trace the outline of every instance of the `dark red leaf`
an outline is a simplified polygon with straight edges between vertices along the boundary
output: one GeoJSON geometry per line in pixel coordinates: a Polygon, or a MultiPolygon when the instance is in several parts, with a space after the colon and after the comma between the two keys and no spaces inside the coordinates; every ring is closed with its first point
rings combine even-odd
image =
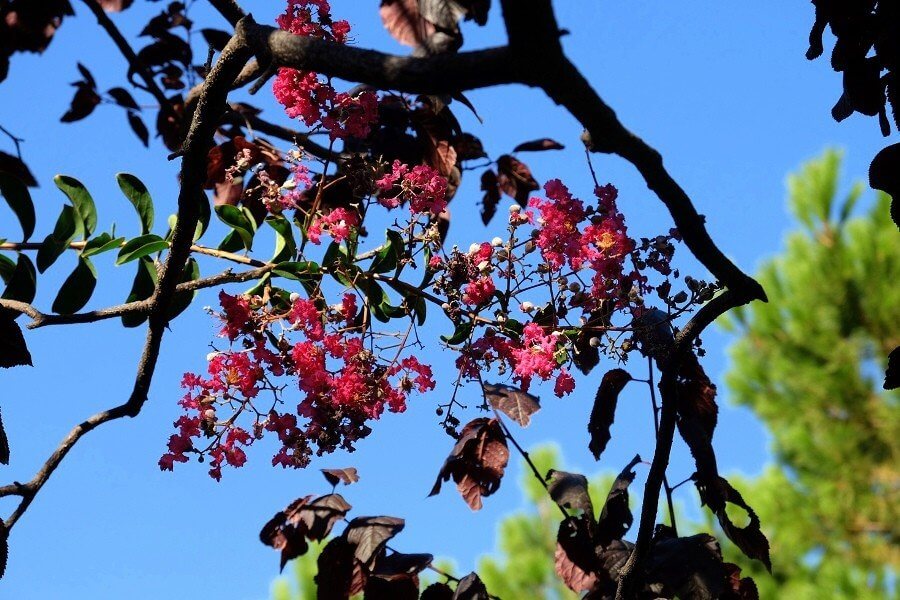
{"type": "Polygon", "coordinates": [[[453,478],[462,497],[473,510],[479,510],[482,506],[481,498],[491,495],[499,488],[509,457],[509,452],[503,431],[497,419],[477,418],[464,427],[456,444],[445,462],[429,495],[433,496],[440,492],[442,482],[453,478]]]}
{"type": "Polygon", "coordinates": [[[484,584],[476,573],[472,572],[459,581],[453,596],[453,600],[489,600],[490,597],[484,584]]]}
{"type": "Polygon", "coordinates": [[[281,551],[281,569],[290,560],[307,552],[309,539],[315,541],[326,539],[335,522],[345,517],[351,507],[339,494],[330,494],[311,501],[312,496],[299,498],[293,502],[283,511],[279,511],[261,530],[260,537],[262,543],[281,551]]]}
{"type": "Polygon", "coordinates": [[[722,596],[723,600],[759,600],[759,593],[755,582],[749,577],[740,578],[741,570],[737,565],[730,563],[724,563],[723,565],[727,573],[726,590],[722,596]]]}
{"type": "Polygon", "coordinates": [[[216,29],[205,28],[200,30],[200,32],[207,44],[216,50],[220,52],[230,40],[232,36],[230,33],[216,29]]]}
{"type": "Polygon", "coordinates": [[[379,516],[375,517],[357,517],[348,524],[342,536],[355,548],[354,555],[359,562],[368,568],[373,564],[374,560],[383,549],[387,542],[404,528],[405,520],[394,517],[379,516]]]}
{"type": "Polygon", "coordinates": [[[569,517],[561,522],[557,537],[557,544],[554,556],[555,568],[557,574],[566,586],[576,593],[594,590],[598,583],[598,573],[600,569],[600,563],[596,554],[592,531],[593,527],[592,520],[583,515],[579,517],[569,517]]]}
{"type": "Polygon", "coordinates": [[[888,365],[885,374],[885,378],[883,386],[885,390],[892,390],[900,387],[900,346],[891,351],[888,358],[888,365]]]}
{"type": "Polygon", "coordinates": [[[323,549],[317,561],[318,572],[315,578],[317,586],[317,600],[348,600],[353,592],[361,591],[365,585],[366,575],[358,566],[354,556],[354,546],[343,537],[338,537],[331,540],[323,549]]]}
{"type": "Polygon", "coordinates": [[[378,558],[372,570],[372,574],[377,577],[390,580],[395,579],[409,578],[414,576],[429,566],[433,560],[433,555],[424,553],[418,554],[407,554],[396,552],[383,555],[378,558]]]}
{"type": "Polygon", "coordinates": [[[744,500],[740,493],[724,478],[719,477],[714,481],[698,481],[697,486],[703,503],[709,506],[716,516],[722,529],[731,541],[749,558],[760,560],[771,573],[771,565],[768,540],[761,530],[761,523],[757,514],[744,500]],[[731,520],[727,513],[726,506],[727,502],[733,504],[745,510],[749,517],[749,523],[744,527],[738,527],[731,520]]]}
{"type": "Polygon", "coordinates": [[[373,576],[369,576],[365,584],[363,600],[418,600],[419,596],[419,588],[418,577],[408,577],[392,579],[385,579],[373,576]]]}
{"type": "Polygon", "coordinates": [[[588,480],[584,475],[551,469],[546,476],[548,492],[553,500],[560,506],[568,510],[575,510],[587,515],[590,520],[594,520],[594,511],[588,489],[588,480]]]}
{"type": "Polygon", "coordinates": [[[690,353],[683,360],[680,367],[677,383],[678,388],[676,408],[680,417],[686,419],[696,420],[702,427],[707,436],[711,438],[716,427],[718,414],[718,407],[715,400],[716,394],[716,387],[706,374],[695,354],[690,353]]]}
{"type": "Polygon", "coordinates": [[[635,478],[634,466],[640,462],[640,455],[635,457],[617,477],[612,486],[605,502],[597,523],[596,542],[601,547],[605,547],[614,541],[622,538],[633,523],[633,516],[630,510],[628,488],[635,478]]]}
{"type": "Polygon", "coordinates": [[[332,486],[337,486],[341,481],[346,485],[359,481],[359,477],[356,468],[351,467],[347,468],[325,469],[320,469],[326,479],[332,486]]]}
{"type": "Polygon", "coordinates": [[[180,95],[176,95],[169,98],[169,103],[160,109],[158,113],[156,127],[157,133],[162,139],[167,149],[174,151],[180,149],[183,140],[186,133],[184,115],[184,104],[183,99],[180,95]]]}
{"type": "Polygon", "coordinates": [[[728,577],[717,541],[709,534],[700,534],[683,538],[675,538],[671,529],[665,526],[658,526],[650,555],[647,562],[647,585],[657,596],[668,597],[689,598],[695,600],[716,600],[722,597],[728,577]]]}
{"type": "Polygon", "coordinates": [[[565,146],[556,141],[549,138],[543,138],[541,139],[524,142],[516,146],[512,152],[533,151],[560,150],[565,149],[565,146]]]}
{"type": "Polygon", "coordinates": [[[462,161],[473,160],[486,157],[482,142],[478,138],[471,134],[467,133],[463,133],[454,137],[451,142],[457,153],[457,160],[462,161]]]}
{"type": "Polygon", "coordinates": [[[125,89],[121,87],[115,87],[108,90],[107,93],[118,105],[124,108],[140,111],[140,107],[136,102],[131,94],[125,89]]]}
{"type": "Polygon", "coordinates": [[[616,368],[605,373],[596,394],[588,425],[588,431],[590,435],[589,449],[598,461],[611,438],[610,429],[613,423],[619,394],[631,379],[629,372],[616,368]]]}
{"type": "Polygon", "coordinates": [[[96,82],[91,72],[81,63],[79,62],[75,64],[84,81],[92,90],[96,90],[96,82]]]}
{"type": "Polygon", "coordinates": [[[540,410],[540,403],[539,398],[516,387],[500,384],[485,383],[483,387],[485,396],[490,406],[506,415],[523,427],[527,427],[531,419],[531,415],[540,410]]]}
{"type": "Polygon", "coordinates": [[[881,150],[874,158],[869,169],[869,179],[870,187],[883,191],[892,197],[891,208],[891,218],[900,229],[900,143],[896,143],[881,150]]]}
{"type": "Polygon", "coordinates": [[[434,583],[426,588],[422,593],[420,600],[453,600],[453,591],[446,583],[434,583]]]}
{"type": "Polygon", "coordinates": [[[414,47],[421,46],[427,38],[434,34],[436,30],[433,24],[422,17],[419,11],[418,0],[382,0],[380,13],[383,24],[392,37],[402,44],[414,47]]]}
{"type": "Polygon", "coordinates": [[[503,155],[497,161],[498,176],[497,177],[499,189],[514,199],[522,206],[527,205],[529,193],[539,189],[539,185],[532,175],[530,170],[526,164],[509,155],[503,155]]]}

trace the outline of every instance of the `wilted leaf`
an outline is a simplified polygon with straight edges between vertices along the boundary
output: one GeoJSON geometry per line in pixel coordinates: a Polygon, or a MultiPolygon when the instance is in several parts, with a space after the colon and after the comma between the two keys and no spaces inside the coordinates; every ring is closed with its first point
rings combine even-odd
{"type": "Polygon", "coordinates": [[[527,427],[531,419],[531,415],[540,410],[540,403],[539,398],[510,385],[485,383],[483,387],[485,396],[491,407],[505,414],[523,427],[527,427]]]}
{"type": "Polygon", "coordinates": [[[718,477],[717,481],[697,481],[697,487],[703,503],[709,506],[716,516],[723,530],[731,541],[749,558],[760,560],[771,573],[771,565],[768,542],[761,530],[761,523],[757,514],[744,500],[740,493],[724,478],[718,477]],[[732,522],[727,513],[726,506],[728,502],[745,510],[749,517],[749,523],[744,527],[738,527],[732,522]]]}
{"type": "Polygon", "coordinates": [[[513,152],[530,151],[563,150],[565,147],[557,141],[548,138],[539,139],[521,143],[514,148],[513,152]]]}
{"type": "Polygon", "coordinates": [[[551,469],[545,478],[548,484],[548,492],[553,500],[560,506],[568,510],[575,510],[588,515],[592,521],[594,517],[594,511],[588,489],[588,481],[584,475],[551,469]]]}
{"type": "MultiPolygon", "coordinates": [[[[7,310],[0,310],[0,367],[7,368],[24,365],[32,366],[32,358],[28,349],[21,329],[14,319],[15,314],[7,310]]],[[[5,434],[0,430],[0,459],[2,459],[3,442],[5,442],[5,434]]],[[[8,447],[6,451],[7,461],[0,460],[5,465],[8,461],[8,447]]],[[[0,422],[0,429],[2,429],[2,422],[0,422]]]]}
{"type": "Polygon", "coordinates": [[[695,420],[702,426],[705,433],[711,438],[717,423],[718,407],[715,401],[716,393],[716,387],[706,374],[695,354],[691,352],[685,356],[680,366],[677,382],[678,390],[676,398],[676,409],[680,417],[695,420]]]}
{"type": "Polygon", "coordinates": [[[606,372],[597,391],[588,426],[590,436],[589,449],[598,461],[611,438],[610,429],[613,423],[619,394],[632,378],[628,372],[618,368],[606,372]]]}
{"type": "Polygon", "coordinates": [[[749,577],[740,578],[741,570],[737,565],[730,563],[723,563],[727,576],[725,593],[721,597],[726,600],[759,600],[759,593],[755,582],[749,577]]]}
{"type": "Polygon", "coordinates": [[[726,584],[728,574],[722,561],[721,551],[715,538],[705,533],[683,538],[674,537],[672,530],[664,526],[659,526],[655,535],[647,566],[647,586],[655,595],[696,600],[716,600],[722,597],[726,584]]]}
{"type": "Polygon", "coordinates": [[[555,568],[557,574],[567,587],[577,593],[594,590],[598,582],[599,561],[595,549],[592,531],[592,520],[583,515],[579,517],[569,517],[561,522],[557,537],[557,544],[554,556],[555,568]]]}
{"type": "Polygon", "coordinates": [[[348,468],[324,469],[320,469],[326,479],[332,486],[336,486],[342,481],[346,486],[359,480],[356,468],[350,467],[348,468]]]}
{"type": "Polygon", "coordinates": [[[476,573],[472,572],[461,579],[458,583],[453,596],[453,600],[489,600],[490,597],[484,584],[476,573]]]}
{"type": "Polygon", "coordinates": [[[516,202],[523,206],[527,205],[529,193],[539,189],[539,185],[532,175],[527,165],[510,155],[503,155],[497,161],[498,173],[497,177],[499,189],[516,200],[516,202]]]}
{"type": "Polygon", "coordinates": [[[399,518],[382,516],[374,517],[356,517],[347,526],[343,534],[346,540],[355,547],[354,555],[359,562],[368,568],[373,564],[374,560],[383,549],[387,542],[403,529],[405,524],[404,520],[399,518]]]}
{"type": "Polygon", "coordinates": [[[474,510],[479,510],[482,505],[481,497],[491,495],[499,488],[509,457],[509,452],[503,431],[497,419],[478,418],[467,424],[463,429],[459,439],[445,462],[429,495],[433,496],[440,492],[442,482],[453,478],[459,491],[469,506],[474,510]]]}
{"type": "Polygon", "coordinates": [[[634,466],[640,462],[640,455],[635,457],[617,477],[612,486],[605,502],[597,523],[596,542],[601,547],[605,547],[615,540],[620,540],[626,533],[633,523],[633,516],[630,510],[628,488],[635,477],[634,466]]]}
{"type": "Polygon", "coordinates": [[[457,153],[457,160],[462,161],[473,160],[487,157],[481,140],[469,133],[461,133],[453,138],[451,142],[457,153]]]}
{"type": "Polygon", "coordinates": [[[260,539],[263,543],[281,551],[281,569],[290,560],[306,553],[308,549],[308,540],[316,541],[325,539],[330,532],[335,522],[343,518],[352,507],[338,494],[330,494],[311,501],[312,496],[299,498],[293,502],[283,511],[279,511],[261,530],[260,539]]]}

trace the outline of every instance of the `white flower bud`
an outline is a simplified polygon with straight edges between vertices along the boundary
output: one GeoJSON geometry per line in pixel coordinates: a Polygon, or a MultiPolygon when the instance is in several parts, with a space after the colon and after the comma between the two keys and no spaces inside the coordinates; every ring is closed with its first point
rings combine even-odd
{"type": "Polygon", "coordinates": [[[480,244],[476,243],[472,243],[469,248],[469,254],[476,253],[480,250],[480,244]]]}
{"type": "Polygon", "coordinates": [[[207,354],[206,359],[208,362],[212,360],[219,354],[221,354],[217,351],[214,351],[207,354]]]}
{"type": "Polygon", "coordinates": [[[532,302],[528,301],[525,301],[520,304],[520,308],[523,312],[528,313],[529,313],[534,310],[534,306],[532,302]]]}
{"type": "Polygon", "coordinates": [[[494,237],[491,241],[491,245],[494,247],[498,247],[503,245],[503,239],[499,237],[494,237]]]}
{"type": "Polygon", "coordinates": [[[290,294],[289,299],[291,303],[295,302],[301,298],[300,294],[296,292],[294,292],[290,294]]]}
{"type": "Polygon", "coordinates": [[[520,212],[522,207],[518,204],[511,204],[508,209],[511,214],[515,214],[520,212]]]}

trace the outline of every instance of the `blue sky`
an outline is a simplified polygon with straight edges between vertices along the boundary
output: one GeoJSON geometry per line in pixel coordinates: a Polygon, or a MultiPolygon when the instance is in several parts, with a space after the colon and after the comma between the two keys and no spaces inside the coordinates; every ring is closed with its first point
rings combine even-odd
{"type": "MultiPolygon", "coordinates": [[[[215,326],[200,308],[215,301],[208,291],[175,323],[166,338],[148,403],[138,419],[111,423],[88,435],[71,453],[12,532],[10,561],[0,597],[17,599],[159,597],[262,599],[277,571],[277,555],[257,542],[258,529],[270,515],[297,496],[329,490],[316,468],[357,466],[362,481],[344,491],[356,514],[390,514],[407,518],[406,530],[394,541],[397,549],[454,557],[464,569],[494,547],[495,523],[505,513],[521,506],[516,458],[504,484],[479,513],[471,513],[450,485],[440,497],[425,498],[452,441],[437,428],[434,408],[450,386],[412,400],[407,414],[386,416],[354,454],[327,455],[304,472],[270,468],[268,447],[254,448],[246,468],[226,471],[221,484],[210,479],[201,464],[182,465],[173,473],[160,473],[156,464],[176,416],[181,372],[202,369],[215,326]]],[[[654,145],[707,220],[712,237],[746,271],[777,250],[790,223],[784,206],[784,174],[831,144],[847,148],[845,172],[860,177],[882,142],[875,121],[855,116],[839,126],[828,114],[841,84],[824,59],[810,64],[803,57],[813,10],[809,3],[771,0],[745,3],[583,0],[556,1],[566,51],[628,127],[654,145]]],[[[157,203],[158,229],[175,206],[177,164],[164,161],[166,152],[156,139],[146,151],[124,126],[124,115],[115,107],[101,106],[89,119],[70,125],[57,122],[69,103],[78,60],[90,68],[103,89],[123,84],[124,60],[77,0],[78,17],[66,21],[44,56],[15,55],[8,80],[0,86],[0,123],[26,140],[23,150],[42,187],[33,192],[39,215],[36,240],[48,232],[64,199],[51,183],[52,175],[63,172],[83,180],[98,202],[101,227],[116,221],[120,232],[137,235],[137,221],[113,180],[117,171],[133,172],[147,183],[157,203]]],[[[74,423],[122,401],[129,392],[144,333],[110,321],[91,325],[43,329],[26,334],[36,367],[0,372],[0,405],[12,448],[12,464],[0,470],[1,482],[28,480],[74,423]]],[[[508,86],[468,94],[485,122],[481,126],[462,108],[459,117],[495,157],[527,139],[550,136],[569,146],[566,151],[525,157],[540,180],[558,176],[581,196],[591,192],[576,122],[537,91],[508,86]]],[[[645,390],[633,385],[622,398],[611,445],[598,465],[588,453],[585,424],[593,394],[592,381],[582,381],[574,396],[558,401],[546,389],[543,411],[517,437],[526,447],[551,439],[560,441],[571,471],[617,471],[636,453],[652,456],[652,425],[645,390]]],[[[765,432],[749,412],[729,407],[721,386],[723,408],[715,442],[722,470],[756,474],[770,458],[765,432]]],[[[620,205],[636,235],[654,234],[670,227],[669,217],[629,164],[615,157],[595,156],[599,177],[620,187],[620,205]]],[[[382,30],[375,0],[333,0],[334,14],[351,20],[358,45],[406,53],[382,30]]],[[[480,195],[476,173],[469,173],[452,205],[451,240],[465,244],[496,235],[481,225],[475,206],[480,195]]],[[[130,285],[133,267],[116,268],[99,257],[100,285],[91,307],[122,302],[130,285]]],[[[726,369],[727,338],[713,331],[705,335],[707,372],[718,382],[726,369]]],[[[498,7],[486,28],[465,25],[466,49],[503,43],[498,7]]],[[[67,257],[40,279],[37,305],[47,308],[75,259],[67,257]]],[[[163,3],[139,2],[114,19],[131,38],[163,3]]],[[[272,22],[281,2],[244,2],[260,21],[272,22]]],[[[692,471],[686,449],[677,446],[670,473],[675,481],[692,471]]],[[[423,353],[446,381],[450,354],[431,349],[423,353]]],[[[202,26],[226,27],[198,1],[191,16],[202,26]]],[[[0,206],[0,236],[12,238],[19,232],[11,213],[0,206]]],[[[269,109],[270,119],[280,114],[265,88],[254,101],[269,109]]],[[[15,504],[0,498],[0,514],[7,516],[15,504]]]]}

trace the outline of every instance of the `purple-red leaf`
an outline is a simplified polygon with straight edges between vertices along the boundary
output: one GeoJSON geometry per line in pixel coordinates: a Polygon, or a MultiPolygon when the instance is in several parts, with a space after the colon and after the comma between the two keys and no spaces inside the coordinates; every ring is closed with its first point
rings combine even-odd
{"type": "Polygon", "coordinates": [[[490,406],[506,415],[523,427],[527,427],[533,414],[540,410],[540,403],[539,398],[520,389],[509,385],[485,383],[484,388],[485,397],[490,406]]]}
{"type": "Polygon", "coordinates": [[[473,510],[479,510],[482,506],[481,498],[491,495],[499,488],[509,457],[509,451],[502,428],[496,419],[478,418],[467,424],[463,429],[457,442],[444,464],[429,495],[433,496],[440,492],[442,482],[453,478],[462,497],[473,510]]]}
{"type": "Polygon", "coordinates": [[[339,482],[343,482],[345,486],[360,480],[356,468],[350,467],[348,468],[320,469],[326,479],[332,486],[337,486],[339,482]]]}
{"type": "Polygon", "coordinates": [[[590,436],[589,449],[598,461],[611,438],[610,429],[613,423],[619,394],[632,378],[628,372],[617,368],[605,373],[597,392],[588,425],[590,436]]]}
{"type": "Polygon", "coordinates": [[[560,150],[565,149],[565,146],[555,140],[548,138],[539,139],[526,142],[517,145],[512,152],[533,151],[560,150]]]}
{"type": "Polygon", "coordinates": [[[516,200],[516,202],[523,206],[527,205],[529,194],[540,187],[526,164],[509,155],[504,155],[497,159],[498,174],[497,179],[500,190],[516,200]]]}

